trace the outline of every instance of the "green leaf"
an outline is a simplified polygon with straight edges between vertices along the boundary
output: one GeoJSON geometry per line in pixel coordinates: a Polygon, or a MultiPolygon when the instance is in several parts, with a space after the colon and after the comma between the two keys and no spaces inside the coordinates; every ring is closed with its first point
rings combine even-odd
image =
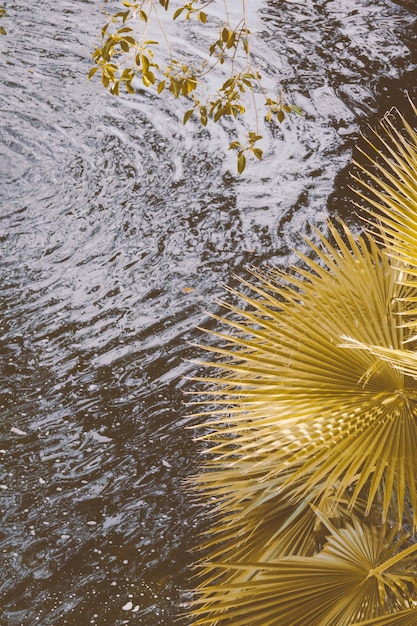
{"type": "Polygon", "coordinates": [[[126,22],[130,16],[130,11],[126,11],[123,15],[122,21],[124,22],[122,23],[126,23],[126,22]]]}
{"type": "Polygon", "coordinates": [[[111,88],[110,89],[110,93],[116,96],[119,96],[119,81],[115,81],[111,88]]]}
{"type": "Polygon", "coordinates": [[[171,77],[170,82],[170,90],[176,98],[178,98],[180,94],[181,85],[178,80],[175,79],[171,77]]]}
{"type": "Polygon", "coordinates": [[[236,44],[236,37],[235,33],[232,32],[229,37],[226,46],[226,48],[229,49],[235,46],[236,44]]]}
{"type": "Polygon", "coordinates": [[[183,120],[183,121],[184,126],[192,116],[194,112],[194,109],[191,109],[185,112],[183,120]]]}
{"type": "Polygon", "coordinates": [[[227,42],[229,38],[229,34],[230,32],[228,28],[226,27],[225,26],[222,30],[221,35],[222,41],[226,43],[227,42]]]}
{"type": "Polygon", "coordinates": [[[173,20],[176,20],[182,13],[185,9],[185,7],[180,7],[175,11],[173,16],[173,20]]]}
{"type": "Polygon", "coordinates": [[[189,92],[188,87],[188,82],[186,79],[182,78],[180,79],[181,85],[181,94],[186,98],[189,92]]]}
{"type": "Polygon", "coordinates": [[[234,85],[235,81],[235,79],[236,78],[232,77],[225,81],[220,89],[220,91],[227,91],[228,88],[234,85]]]}
{"type": "Polygon", "coordinates": [[[220,118],[226,114],[226,108],[224,107],[218,107],[217,111],[216,112],[213,117],[214,122],[217,122],[220,118]]]}
{"type": "Polygon", "coordinates": [[[142,54],[141,57],[141,66],[142,72],[146,74],[148,72],[150,64],[149,58],[146,55],[142,54]]]}
{"type": "Polygon", "coordinates": [[[238,173],[241,174],[242,174],[245,169],[246,165],[246,157],[244,153],[242,152],[238,155],[237,164],[238,173]]]}
{"type": "Polygon", "coordinates": [[[201,123],[204,127],[206,126],[208,122],[207,109],[205,106],[200,106],[200,119],[201,123]]]}
{"type": "Polygon", "coordinates": [[[215,53],[218,42],[216,42],[209,46],[209,53],[211,57],[214,53],[215,53]]]}
{"type": "Polygon", "coordinates": [[[148,87],[155,83],[155,76],[153,72],[149,70],[148,72],[142,74],[142,80],[146,87],[147,86],[148,87]]]}
{"type": "Polygon", "coordinates": [[[277,111],[277,118],[279,123],[281,123],[283,122],[285,118],[285,114],[283,110],[282,111],[281,109],[277,111]]]}
{"type": "Polygon", "coordinates": [[[88,76],[89,81],[98,70],[100,68],[97,66],[91,68],[88,75],[88,76]]]}
{"type": "Polygon", "coordinates": [[[197,79],[193,77],[189,78],[187,80],[188,93],[190,93],[196,89],[198,85],[197,79]]]}

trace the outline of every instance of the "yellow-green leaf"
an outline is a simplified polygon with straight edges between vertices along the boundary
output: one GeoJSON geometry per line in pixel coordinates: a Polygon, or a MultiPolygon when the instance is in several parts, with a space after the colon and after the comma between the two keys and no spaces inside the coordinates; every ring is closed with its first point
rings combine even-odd
{"type": "Polygon", "coordinates": [[[173,20],[176,20],[182,13],[185,9],[185,7],[180,7],[175,11],[173,16],[173,20]]]}
{"type": "Polygon", "coordinates": [[[186,124],[188,120],[192,117],[194,110],[195,109],[191,109],[187,111],[186,111],[184,115],[183,122],[184,126],[186,124]]]}
{"type": "Polygon", "coordinates": [[[88,75],[88,79],[91,79],[96,72],[98,71],[99,67],[97,66],[91,68],[88,75]]]}
{"type": "Polygon", "coordinates": [[[237,164],[238,173],[241,174],[242,174],[245,169],[246,165],[246,157],[244,153],[242,152],[238,155],[237,164]]]}

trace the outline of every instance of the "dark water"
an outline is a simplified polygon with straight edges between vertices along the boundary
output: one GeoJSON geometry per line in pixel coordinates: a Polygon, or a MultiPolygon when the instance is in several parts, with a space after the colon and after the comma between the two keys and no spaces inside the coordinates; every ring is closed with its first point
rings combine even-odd
{"type": "MultiPolygon", "coordinates": [[[[266,160],[251,165],[243,177],[236,177],[234,156],[224,153],[230,139],[222,128],[183,127],[177,103],[165,102],[145,92],[129,98],[114,99],[95,81],[87,82],[91,51],[103,20],[98,1],[28,0],[19,3],[7,2],[6,37],[1,39],[2,88],[0,94],[2,138],[0,232],[0,388],[1,522],[0,619],[1,626],[146,624],[170,626],[188,599],[190,552],[205,522],[182,481],[197,468],[200,449],[187,425],[193,424],[184,400],[185,378],[194,371],[196,324],[203,324],[225,282],[249,264],[292,261],[291,249],[311,222],[321,227],[329,212],[353,219],[345,171],[360,129],[394,103],[402,105],[406,88],[415,96],[416,48],[415,17],[409,8],[388,0],[251,2],[255,55],[272,90],[282,81],[287,92],[306,112],[305,118],[292,118],[281,128],[265,134],[266,160]]],[[[188,626],[186,617],[177,624],[188,626]]]]}

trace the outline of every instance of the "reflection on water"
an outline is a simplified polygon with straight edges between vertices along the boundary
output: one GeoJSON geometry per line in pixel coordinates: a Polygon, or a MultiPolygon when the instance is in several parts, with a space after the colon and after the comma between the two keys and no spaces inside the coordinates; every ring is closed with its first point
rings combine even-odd
{"type": "Polygon", "coordinates": [[[288,93],[306,112],[305,118],[293,118],[265,138],[266,158],[236,179],[234,157],[227,153],[228,134],[220,128],[182,127],[176,103],[167,103],[147,93],[117,100],[103,91],[97,81],[87,82],[89,59],[102,18],[95,2],[43,1],[7,6],[6,37],[1,39],[4,86],[0,96],[2,136],[0,235],[1,473],[2,625],[162,624],[170,626],[188,597],[190,550],[204,524],[182,482],[198,464],[199,449],[186,425],[193,423],[184,404],[185,377],[191,373],[197,331],[221,286],[247,265],[292,260],[291,250],[310,223],[324,225],[327,199],[332,192],[332,210],[348,216],[345,184],[334,186],[335,177],[346,166],[360,127],[395,101],[413,84],[415,55],[414,19],[409,10],[390,1],[340,0],[311,2],[258,2],[254,52],[272,88],[280,77],[288,93]]]}

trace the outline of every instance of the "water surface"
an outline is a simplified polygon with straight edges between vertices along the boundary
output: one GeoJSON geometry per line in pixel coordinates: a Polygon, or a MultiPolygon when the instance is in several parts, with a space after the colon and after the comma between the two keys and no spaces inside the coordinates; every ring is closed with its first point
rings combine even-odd
{"type": "Polygon", "coordinates": [[[219,127],[202,130],[193,122],[183,128],[178,104],[142,91],[133,97],[112,98],[96,80],[87,81],[91,52],[103,20],[97,2],[53,0],[7,4],[6,35],[1,41],[3,86],[0,95],[2,134],[0,233],[0,407],[1,503],[1,625],[18,626],[147,624],[170,626],[189,598],[191,550],[206,522],[182,483],[198,467],[200,448],[187,428],[193,421],[184,402],[185,378],[193,373],[194,342],[201,339],[195,328],[207,322],[206,310],[216,310],[214,299],[247,265],[291,261],[311,223],[323,228],[327,215],[336,213],[354,221],[344,173],[360,130],[393,104],[403,104],[406,88],[413,94],[416,65],[415,17],[407,8],[388,0],[277,1],[252,3],[250,17],[255,28],[253,51],[271,89],[278,89],[281,81],[290,98],[304,109],[305,117],[292,117],[284,125],[265,132],[265,161],[251,164],[241,178],[236,175],[234,156],[227,152],[228,132],[219,127]]]}

